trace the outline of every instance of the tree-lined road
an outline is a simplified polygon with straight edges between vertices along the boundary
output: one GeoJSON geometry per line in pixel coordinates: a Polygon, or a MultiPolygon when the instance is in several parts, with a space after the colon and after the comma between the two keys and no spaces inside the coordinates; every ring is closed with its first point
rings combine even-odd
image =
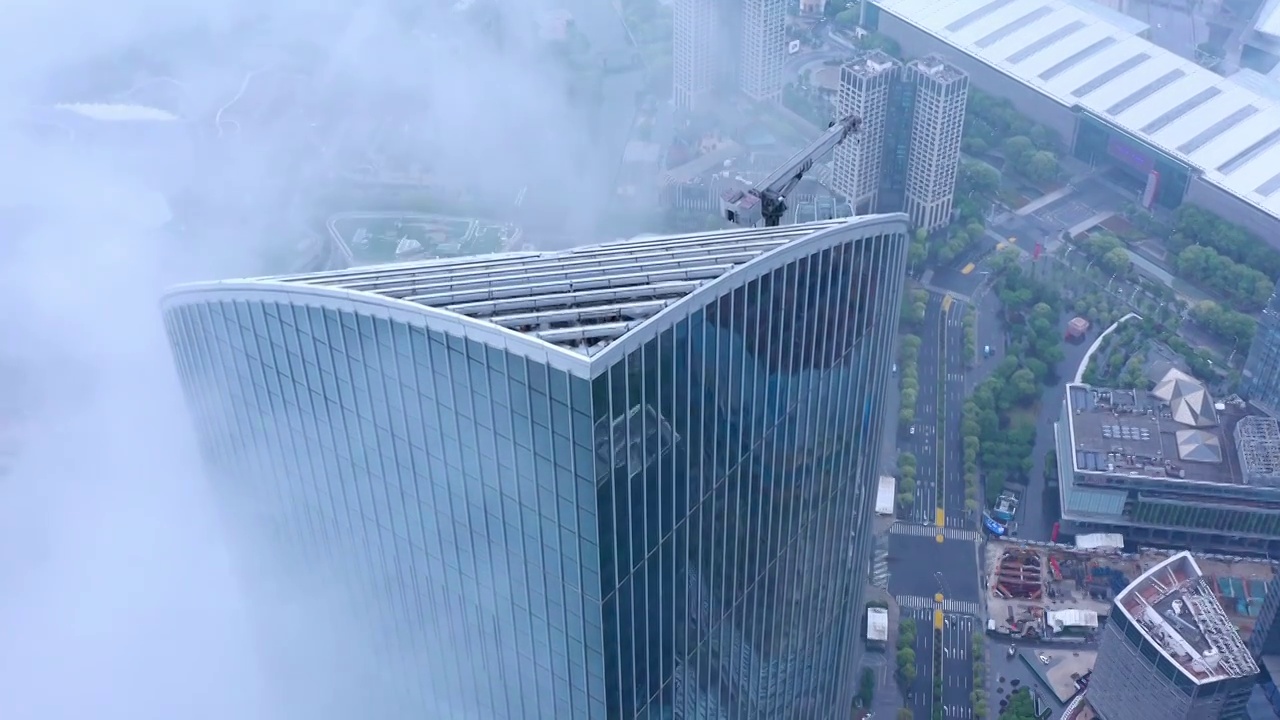
{"type": "Polygon", "coordinates": [[[916,498],[912,508],[910,520],[914,522],[934,524],[939,503],[939,408],[942,399],[939,382],[943,376],[942,349],[939,341],[944,322],[941,295],[931,294],[926,306],[923,335],[917,365],[920,388],[917,402],[914,429],[903,449],[913,454],[917,461],[916,498]]]}
{"type": "Polygon", "coordinates": [[[976,524],[972,513],[966,512],[963,476],[963,439],[960,432],[965,394],[965,374],[967,365],[965,356],[963,319],[967,306],[959,302],[943,301],[946,308],[941,324],[942,330],[939,346],[942,358],[939,383],[941,399],[940,415],[942,422],[940,427],[942,468],[942,506],[945,511],[946,527],[973,528],[976,524]]]}

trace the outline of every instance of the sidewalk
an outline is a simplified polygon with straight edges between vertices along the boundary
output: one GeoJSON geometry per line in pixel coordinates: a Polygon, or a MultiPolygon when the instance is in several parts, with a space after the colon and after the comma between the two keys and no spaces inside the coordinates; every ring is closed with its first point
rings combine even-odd
{"type": "MultiPolygon", "coordinates": [[[[894,718],[899,708],[903,707],[903,693],[897,682],[896,671],[897,638],[900,619],[900,609],[892,596],[884,589],[868,584],[865,602],[880,601],[887,604],[888,624],[888,635],[883,655],[883,673],[880,684],[876,689],[871,709],[875,717],[894,718]]],[[[864,662],[862,667],[873,667],[869,664],[864,662]]],[[[860,678],[862,671],[860,667],[858,671],[860,678]]]]}

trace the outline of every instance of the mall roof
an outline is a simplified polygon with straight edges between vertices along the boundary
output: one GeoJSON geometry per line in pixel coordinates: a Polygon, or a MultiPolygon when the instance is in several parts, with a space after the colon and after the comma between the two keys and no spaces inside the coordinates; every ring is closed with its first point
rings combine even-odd
{"type": "Polygon", "coordinates": [[[1199,566],[1189,552],[1183,551],[1152,567],[1117,595],[1114,603],[1140,631],[1146,640],[1197,685],[1235,677],[1247,677],[1257,674],[1258,667],[1207,583],[1199,566]]]}
{"type": "Polygon", "coordinates": [[[1079,106],[1201,171],[1209,182],[1275,216],[1280,216],[1280,104],[1083,10],[1065,0],[876,0],[881,9],[1070,107],[1079,106]]]}
{"type": "Polygon", "coordinates": [[[756,258],[791,241],[850,222],[839,220],[787,226],[640,238],[560,251],[514,253],[429,260],[275,278],[270,280],[369,293],[441,309],[530,335],[589,356],[703,285],[756,258]]]}

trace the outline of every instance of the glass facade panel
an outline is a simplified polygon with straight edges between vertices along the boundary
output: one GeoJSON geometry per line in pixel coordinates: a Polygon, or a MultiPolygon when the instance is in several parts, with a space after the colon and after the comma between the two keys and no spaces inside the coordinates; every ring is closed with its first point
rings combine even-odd
{"type": "Polygon", "coordinates": [[[852,703],[858,610],[870,552],[870,519],[885,394],[907,246],[903,234],[850,239],[773,262],[774,269],[724,283],[718,296],[661,321],[621,352],[600,354],[575,375],[486,342],[397,320],[389,311],[293,294],[293,305],[221,291],[167,304],[164,316],[205,456],[234,511],[277,531],[263,548],[336,573],[364,631],[379,642],[387,667],[366,689],[378,717],[509,718],[807,720],[843,717],[852,703]]]}
{"type": "Polygon", "coordinates": [[[522,360],[520,379],[507,371],[506,357],[476,343],[369,316],[261,302],[230,301],[175,307],[165,318],[207,456],[222,478],[271,477],[271,484],[241,487],[263,516],[278,520],[290,555],[335,565],[356,606],[373,610],[362,626],[381,637],[382,651],[403,661],[406,673],[370,690],[371,698],[396,693],[405,706],[423,708],[427,698],[462,698],[459,717],[603,717],[602,700],[591,701],[583,672],[571,683],[569,667],[586,668],[587,611],[597,600],[584,597],[581,572],[565,573],[565,565],[580,566],[584,545],[595,546],[595,501],[578,503],[575,477],[556,466],[571,467],[575,456],[572,434],[545,431],[555,411],[546,388],[555,388],[565,403],[569,378],[561,371],[522,360]],[[442,658],[441,648],[471,648],[442,658]]]}
{"type": "Polygon", "coordinates": [[[629,353],[594,382],[599,532],[604,580],[605,653],[608,717],[745,718],[821,718],[849,704],[848,663],[853,654],[867,537],[863,527],[872,493],[882,390],[891,346],[893,293],[877,293],[877,280],[900,272],[902,259],[897,244],[879,239],[806,256],[733,290],[629,353]]]}

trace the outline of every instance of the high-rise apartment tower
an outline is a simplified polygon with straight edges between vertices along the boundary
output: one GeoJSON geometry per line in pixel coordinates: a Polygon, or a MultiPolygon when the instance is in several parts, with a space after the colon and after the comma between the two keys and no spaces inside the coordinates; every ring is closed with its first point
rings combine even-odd
{"type": "Polygon", "coordinates": [[[901,63],[882,51],[874,50],[863,54],[841,67],[839,91],[837,97],[837,117],[855,115],[862,118],[862,126],[856,136],[836,147],[833,154],[831,188],[845,197],[858,213],[873,212],[881,182],[881,170],[891,89],[898,80],[901,63]]]}
{"type": "Polygon", "coordinates": [[[332,578],[358,636],[377,639],[378,651],[347,680],[367,687],[367,717],[602,720],[647,718],[822,719],[846,718],[857,687],[856,659],[887,385],[905,272],[906,217],[898,213],[814,224],[639,239],[557,252],[528,252],[183,287],[166,296],[162,312],[205,457],[227,516],[264,531],[248,556],[280,555],[332,578]]]}
{"type": "Polygon", "coordinates": [[[1273,415],[1280,415],[1280,285],[1273,293],[1258,322],[1241,378],[1241,394],[1249,401],[1273,415]]]}
{"type": "Polygon", "coordinates": [[[966,74],[936,54],[909,61],[904,70],[904,81],[914,86],[913,113],[910,123],[911,134],[907,160],[905,189],[905,210],[915,226],[930,231],[946,226],[950,221],[954,190],[960,157],[961,143],[969,80],[966,74]]]}
{"type": "Polygon", "coordinates": [[[724,64],[722,56],[725,46],[721,24],[724,14],[724,0],[673,0],[673,43],[672,48],[673,102],[677,108],[692,111],[704,109],[709,102],[724,64]]]}
{"type": "Polygon", "coordinates": [[[742,30],[738,74],[741,91],[754,101],[776,101],[780,99],[783,85],[783,73],[786,55],[786,0],[735,0],[741,4],[742,30]]]}
{"type": "Polygon", "coordinates": [[[1244,709],[1259,670],[1193,557],[1184,551],[1152,567],[1116,596],[1112,612],[1104,628],[1095,665],[1085,697],[1100,720],[1236,720],[1245,717],[1244,709]]]}

